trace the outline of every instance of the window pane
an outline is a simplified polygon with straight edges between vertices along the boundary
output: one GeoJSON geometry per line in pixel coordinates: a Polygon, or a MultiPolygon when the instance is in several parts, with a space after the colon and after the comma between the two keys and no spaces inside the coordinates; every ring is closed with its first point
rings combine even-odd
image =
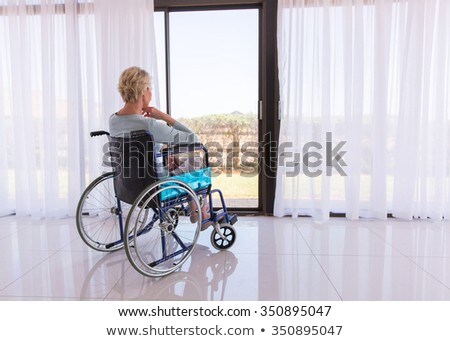
{"type": "Polygon", "coordinates": [[[257,114],[258,102],[258,9],[246,10],[196,11],[170,13],[170,59],[171,81],[171,114],[196,132],[214,157],[210,158],[213,163],[213,186],[222,190],[229,207],[258,207],[258,168],[257,164],[258,120],[257,114]]]}

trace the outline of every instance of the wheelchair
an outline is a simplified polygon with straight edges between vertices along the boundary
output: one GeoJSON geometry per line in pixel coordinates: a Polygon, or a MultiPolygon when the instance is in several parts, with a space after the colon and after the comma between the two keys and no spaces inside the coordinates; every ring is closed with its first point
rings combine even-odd
{"type": "Polygon", "coordinates": [[[92,249],[105,252],[118,250],[124,248],[129,262],[141,274],[152,277],[160,277],[174,272],[189,258],[193,251],[202,228],[207,222],[213,226],[210,239],[213,247],[219,250],[225,250],[231,247],[236,239],[236,232],[233,226],[237,220],[237,215],[228,213],[222,192],[218,189],[211,189],[211,169],[209,165],[207,149],[201,143],[171,145],[159,151],[155,151],[155,146],[151,133],[144,131],[137,131],[123,137],[113,137],[106,131],[90,132],[91,137],[106,135],[109,143],[104,147],[103,165],[113,168],[92,181],[82,194],[77,207],[76,216],[77,229],[82,240],[92,249]],[[209,218],[202,220],[202,205],[209,207],[209,218]],[[220,198],[221,208],[213,208],[213,195],[220,198]]]}

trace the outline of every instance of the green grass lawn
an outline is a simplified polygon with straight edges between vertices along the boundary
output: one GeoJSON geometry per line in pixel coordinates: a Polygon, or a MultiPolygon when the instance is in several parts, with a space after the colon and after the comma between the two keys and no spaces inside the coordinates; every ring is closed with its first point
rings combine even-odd
{"type": "Polygon", "coordinates": [[[218,176],[212,176],[212,188],[216,188],[221,190],[226,198],[237,198],[241,199],[252,198],[258,198],[258,175],[254,175],[250,177],[246,177],[242,176],[239,172],[234,172],[230,174],[226,174],[223,172],[218,176]]]}

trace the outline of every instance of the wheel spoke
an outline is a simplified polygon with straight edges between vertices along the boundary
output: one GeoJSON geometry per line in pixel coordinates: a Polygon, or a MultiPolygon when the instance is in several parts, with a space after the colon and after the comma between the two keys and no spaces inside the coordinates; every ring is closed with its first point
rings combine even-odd
{"type": "MultiPolygon", "coordinates": [[[[117,199],[111,189],[113,188],[113,173],[107,173],[94,180],[82,194],[77,210],[77,228],[81,237],[86,244],[96,250],[101,251],[112,251],[120,248],[124,245],[120,240],[120,235],[119,217],[116,213],[117,203],[117,199]]],[[[122,213],[124,217],[129,206],[128,206],[123,202],[122,213]]]]}
{"type": "Polygon", "coordinates": [[[235,231],[233,227],[227,223],[223,223],[219,228],[221,234],[214,230],[211,235],[211,244],[217,249],[222,250],[227,249],[233,245],[236,236],[235,231]]]}
{"type": "Polygon", "coordinates": [[[191,223],[189,215],[179,215],[178,210],[184,210],[183,205],[190,205],[191,209],[199,209],[198,202],[193,193],[182,186],[175,184],[170,180],[159,182],[148,188],[139,196],[140,206],[134,204],[131,209],[126,224],[126,231],[130,231],[133,226],[136,230],[136,221],[142,214],[142,207],[151,207],[158,219],[150,230],[141,234],[133,233],[132,240],[125,242],[127,255],[134,268],[141,273],[148,276],[161,276],[174,271],[182,265],[192,252],[200,230],[200,222],[191,223]],[[166,198],[165,201],[160,201],[161,197],[166,198]]]}

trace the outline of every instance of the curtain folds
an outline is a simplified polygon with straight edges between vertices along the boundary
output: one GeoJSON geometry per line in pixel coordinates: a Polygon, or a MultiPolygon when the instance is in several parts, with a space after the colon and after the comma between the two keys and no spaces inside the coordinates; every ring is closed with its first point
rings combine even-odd
{"type": "Polygon", "coordinates": [[[278,51],[281,115],[281,125],[277,185],[274,211],[276,216],[307,214],[323,220],[328,219],[330,212],[343,212],[349,220],[364,217],[386,219],[388,212],[399,218],[410,219],[417,217],[438,220],[450,218],[450,172],[449,168],[450,150],[448,135],[450,124],[450,3],[445,0],[340,0],[278,0],[278,51]]]}
{"type": "Polygon", "coordinates": [[[107,0],[0,0],[0,104],[0,215],[13,213],[38,217],[61,217],[74,214],[80,194],[91,180],[101,174],[102,147],[106,140],[89,138],[89,132],[95,130],[108,130],[108,117],[122,105],[116,88],[120,72],[126,67],[137,65],[149,71],[156,83],[156,59],[152,0],[137,0],[131,1],[107,0]]]}

